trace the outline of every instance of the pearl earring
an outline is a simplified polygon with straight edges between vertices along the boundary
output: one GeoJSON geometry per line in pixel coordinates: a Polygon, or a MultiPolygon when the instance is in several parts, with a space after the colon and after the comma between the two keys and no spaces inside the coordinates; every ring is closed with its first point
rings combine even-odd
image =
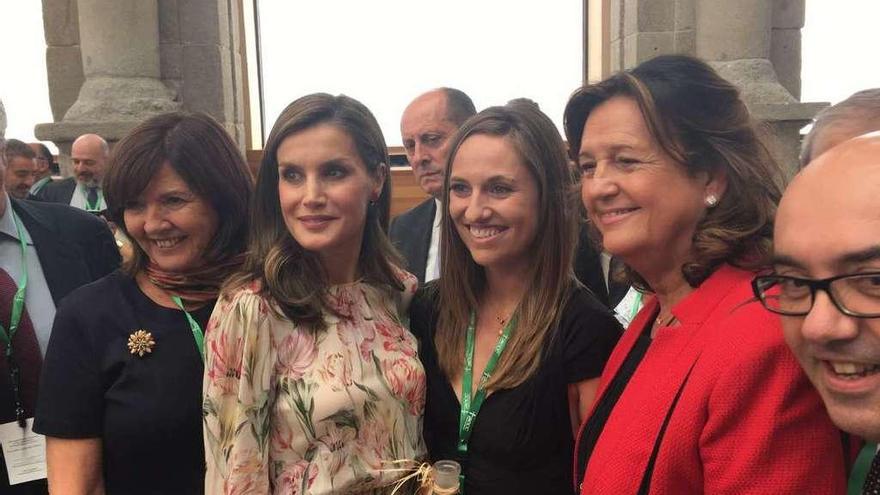
{"type": "Polygon", "coordinates": [[[713,194],[709,194],[705,199],[705,204],[708,208],[712,208],[716,206],[718,203],[718,198],[713,194]]]}

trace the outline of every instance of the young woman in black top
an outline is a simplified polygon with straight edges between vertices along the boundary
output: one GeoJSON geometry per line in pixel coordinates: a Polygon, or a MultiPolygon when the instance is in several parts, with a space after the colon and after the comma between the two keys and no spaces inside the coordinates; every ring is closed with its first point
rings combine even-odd
{"type": "Polygon", "coordinates": [[[566,160],[563,142],[552,122],[535,106],[517,103],[485,110],[465,123],[452,143],[445,181],[441,250],[442,278],[420,291],[411,310],[411,329],[420,340],[420,355],[428,375],[424,435],[431,459],[455,459],[462,464],[466,494],[571,494],[573,485],[571,463],[573,432],[588,413],[603,366],[621,331],[615,317],[573,278],[572,261],[576,237],[577,210],[571,194],[575,180],[566,160]]]}
{"type": "Polygon", "coordinates": [[[70,294],[58,309],[43,369],[34,430],[47,436],[48,479],[54,493],[195,494],[203,492],[204,474],[202,415],[203,336],[222,280],[240,265],[245,244],[247,210],[252,192],[252,176],[230,136],[208,115],[175,113],[154,117],[134,129],[114,149],[104,187],[111,219],[133,242],[133,253],[121,270],[70,294]]]}

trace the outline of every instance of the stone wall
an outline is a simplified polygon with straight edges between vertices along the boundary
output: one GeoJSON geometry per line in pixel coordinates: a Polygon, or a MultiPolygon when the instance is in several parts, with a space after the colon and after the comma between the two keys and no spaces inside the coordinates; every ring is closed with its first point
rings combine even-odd
{"type": "Polygon", "coordinates": [[[694,0],[610,0],[610,67],[613,72],[633,67],[646,60],[658,55],[675,53],[688,54],[695,54],[695,37],[694,0]]]}
{"type": "Polygon", "coordinates": [[[725,78],[738,85],[747,104],[755,117],[767,124],[770,148],[783,167],[792,172],[796,166],[800,140],[799,131],[824,104],[800,103],[801,33],[805,17],[805,0],[609,0],[610,28],[609,32],[610,70],[614,72],[630,68],[658,55],[677,54],[695,55],[711,63],[725,78]]]}
{"type": "Polygon", "coordinates": [[[7,119],[4,106],[1,99],[0,102],[0,138],[5,138],[5,132],[7,125],[7,119]]]}
{"type": "Polygon", "coordinates": [[[245,143],[244,59],[240,15],[241,0],[155,0],[148,2],[103,4],[98,0],[42,0],[46,44],[46,60],[50,102],[54,122],[36,126],[37,138],[54,142],[59,146],[62,169],[67,169],[70,144],[80,134],[93,131],[106,137],[112,144],[139,122],[153,114],[178,108],[208,113],[223,124],[244,151],[245,143]],[[95,28],[127,22],[137,22],[131,26],[133,39],[127,39],[127,50],[109,41],[120,34],[110,29],[96,37],[95,28]],[[81,21],[92,26],[80,26],[80,2],[85,2],[91,13],[81,21]],[[138,20],[124,19],[129,10],[138,20]],[[108,75],[102,73],[102,64],[112,73],[108,75]],[[81,45],[83,37],[90,42],[88,47],[81,45]],[[84,71],[84,58],[90,63],[84,71]],[[139,75],[138,70],[151,72],[139,75]]]}
{"type": "Polygon", "coordinates": [[[61,121],[68,110],[76,100],[84,80],[79,34],[77,0],[42,0],[43,8],[43,20],[46,44],[46,60],[50,105],[53,117],[56,122],[61,121]]]}
{"type": "Polygon", "coordinates": [[[176,92],[185,109],[193,111],[203,111],[211,115],[223,124],[244,150],[245,137],[244,92],[243,86],[244,59],[242,39],[243,35],[240,29],[240,0],[215,0],[198,2],[181,0],[159,0],[159,22],[161,79],[176,92]]]}
{"type": "MultiPolygon", "coordinates": [[[[610,66],[612,72],[630,68],[657,55],[674,53],[696,55],[696,0],[610,0],[610,66]]],[[[764,0],[771,3],[772,13],[771,29],[768,34],[771,48],[770,58],[777,73],[780,83],[796,98],[800,97],[801,45],[801,29],[804,25],[805,0],[764,0]]]]}
{"type": "Polygon", "coordinates": [[[770,59],[776,71],[779,82],[796,98],[800,100],[801,92],[801,31],[805,23],[805,0],[773,0],[770,59]]]}

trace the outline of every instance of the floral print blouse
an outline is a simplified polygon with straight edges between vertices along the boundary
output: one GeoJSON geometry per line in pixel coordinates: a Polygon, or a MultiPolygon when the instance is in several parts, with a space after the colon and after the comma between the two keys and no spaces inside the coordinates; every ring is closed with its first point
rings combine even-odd
{"type": "Polygon", "coordinates": [[[395,298],[363,281],[330,288],[328,302],[338,315],[325,314],[326,330],[314,333],[291,322],[272,307],[274,302],[259,295],[255,284],[218,301],[206,331],[206,358],[203,408],[207,465],[206,494],[282,494],[387,493],[388,487],[403,475],[391,461],[424,458],[426,453],[422,437],[422,421],[425,399],[425,372],[417,357],[417,342],[400,321],[416,289],[416,279],[410,273],[400,273],[406,289],[395,298]]]}

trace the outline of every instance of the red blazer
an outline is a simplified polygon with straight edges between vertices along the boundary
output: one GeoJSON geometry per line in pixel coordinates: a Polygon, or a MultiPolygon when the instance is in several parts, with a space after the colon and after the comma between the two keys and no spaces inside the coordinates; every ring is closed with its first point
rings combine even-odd
{"type": "MultiPolygon", "coordinates": [[[[778,319],[755,301],[749,286],[753,273],[724,265],[672,310],[680,325],[660,329],[613,410],[587,464],[580,494],[636,494],[666,416],[670,417],[657,453],[649,494],[663,495],[720,494],[845,494],[847,480],[840,434],[828,417],[820,399],[785,344],[778,319]],[[681,391],[673,409],[674,397],[681,391]]],[[[602,375],[597,398],[601,396],[657,308],[656,298],[650,298],[615,348],[602,375]]],[[[583,424],[575,452],[579,452],[583,424]]]]}

